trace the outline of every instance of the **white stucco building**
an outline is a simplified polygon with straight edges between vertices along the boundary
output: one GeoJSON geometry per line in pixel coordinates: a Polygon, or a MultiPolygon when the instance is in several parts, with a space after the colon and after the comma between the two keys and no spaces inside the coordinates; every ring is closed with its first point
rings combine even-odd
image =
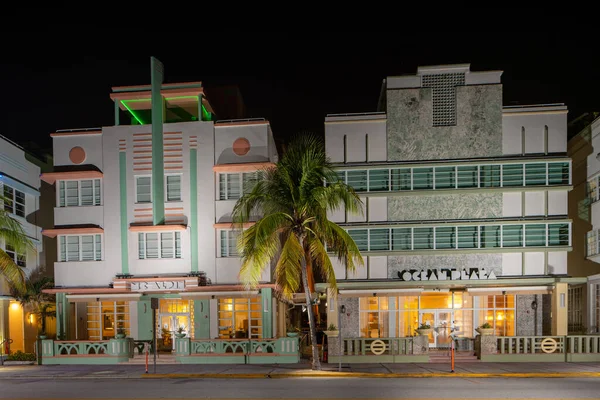
{"type": "Polygon", "coordinates": [[[231,217],[233,206],[257,172],[277,161],[277,152],[269,122],[262,119],[215,121],[215,114],[200,82],[169,84],[162,83],[162,65],[153,59],[152,85],[114,88],[110,96],[115,105],[115,125],[85,130],[64,130],[53,133],[55,171],[41,177],[56,186],[55,228],[42,231],[44,235],[57,238],[58,254],[55,273],[58,314],[57,329],[59,337],[83,340],[111,339],[120,328],[137,341],[152,339],[152,298],[158,299],[157,322],[158,337],[170,335],[181,326],[190,338],[270,338],[276,336],[278,302],[273,298],[270,272],[266,271],[259,291],[246,292],[240,287],[238,277],[240,264],[231,217]]]}
{"type": "MultiPolygon", "coordinates": [[[[378,113],[330,114],[325,119],[326,150],[342,178],[357,191],[364,203],[364,216],[346,215],[340,211],[330,217],[345,227],[356,241],[365,259],[365,267],[351,275],[339,264],[336,270],[340,300],[346,311],[340,319],[345,338],[388,338],[412,336],[421,322],[435,329],[429,339],[429,347],[446,347],[452,327],[456,335],[469,338],[476,335],[475,328],[487,322],[494,328],[497,336],[567,335],[567,287],[581,280],[568,277],[567,254],[571,249],[571,221],[567,216],[567,196],[571,188],[571,161],[567,154],[567,107],[562,104],[502,106],[501,71],[471,71],[469,65],[419,67],[415,75],[389,77],[383,82],[378,113]]],[[[337,324],[337,306],[329,306],[327,318],[337,324]]],[[[324,291],[326,285],[320,284],[317,289],[324,291]]]]}
{"type": "MultiPolygon", "coordinates": [[[[11,246],[0,239],[0,246],[28,276],[40,266],[44,264],[41,230],[40,201],[40,162],[18,145],[4,137],[0,135],[0,193],[10,202],[4,202],[0,198],[0,206],[19,222],[35,247],[25,254],[19,254],[11,246]]],[[[5,346],[2,353],[6,353],[7,347],[12,351],[32,351],[36,334],[37,324],[36,317],[24,310],[19,303],[12,298],[9,286],[5,280],[0,277],[0,343],[8,339],[12,340],[11,346],[5,346]]]]}

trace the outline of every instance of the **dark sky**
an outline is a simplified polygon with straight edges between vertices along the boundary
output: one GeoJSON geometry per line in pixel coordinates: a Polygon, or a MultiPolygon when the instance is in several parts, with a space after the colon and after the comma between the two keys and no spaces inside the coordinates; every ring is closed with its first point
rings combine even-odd
{"type": "Polygon", "coordinates": [[[472,70],[503,69],[504,104],[521,104],[565,102],[571,119],[587,111],[600,110],[600,75],[587,34],[580,32],[571,35],[520,32],[510,33],[446,33],[431,40],[406,37],[403,33],[317,33],[301,39],[282,33],[244,33],[236,39],[217,39],[222,36],[218,31],[208,35],[211,39],[194,45],[188,33],[172,33],[160,40],[152,40],[154,46],[144,45],[144,33],[137,32],[134,43],[109,44],[88,42],[85,47],[61,37],[46,37],[37,43],[39,51],[25,51],[22,43],[15,42],[7,45],[0,57],[0,84],[3,89],[0,134],[21,143],[32,141],[43,147],[51,145],[49,134],[57,129],[95,127],[113,124],[113,105],[109,97],[111,86],[148,84],[150,80],[150,56],[154,55],[165,64],[165,82],[202,81],[206,87],[231,84],[239,86],[250,116],[269,118],[276,138],[280,141],[301,130],[322,132],[325,114],[330,113],[375,111],[382,80],[386,76],[415,73],[418,65],[470,63],[472,70]]]}

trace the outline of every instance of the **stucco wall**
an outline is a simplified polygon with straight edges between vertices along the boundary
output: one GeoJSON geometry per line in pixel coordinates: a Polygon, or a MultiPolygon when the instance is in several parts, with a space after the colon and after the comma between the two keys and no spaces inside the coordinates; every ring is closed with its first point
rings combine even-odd
{"type": "Polygon", "coordinates": [[[435,195],[427,196],[406,196],[392,197],[388,198],[388,220],[393,221],[463,219],[490,218],[495,218],[502,217],[502,193],[479,193],[474,194],[435,195]]]}
{"type": "Polygon", "coordinates": [[[457,126],[433,127],[432,112],[432,90],[427,88],[387,90],[387,155],[389,161],[451,159],[479,157],[493,157],[502,155],[502,85],[478,85],[474,86],[461,86],[456,88],[457,126]]]}

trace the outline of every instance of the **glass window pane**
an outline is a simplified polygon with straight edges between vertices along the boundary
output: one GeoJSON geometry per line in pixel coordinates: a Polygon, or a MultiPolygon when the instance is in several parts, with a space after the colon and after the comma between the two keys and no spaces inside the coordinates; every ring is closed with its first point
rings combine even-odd
{"type": "Polygon", "coordinates": [[[165,178],[167,178],[167,201],[181,201],[181,175],[169,175],[165,178]]]}
{"type": "Polygon", "coordinates": [[[15,214],[22,217],[25,217],[25,193],[15,189],[15,214]]]}
{"type": "Polygon", "coordinates": [[[259,177],[259,173],[257,172],[251,172],[249,173],[243,173],[242,175],[243,185],[243,189],[244,193],[247,193],[252,192],[251,191],[258,181],[259,177]]]}
{"type": "Polygon", "coordinates": [[[509,164],[502,166],[503,170],[503,186],[508,187],[523,186],[523,164],[509,164]]]}
{"type": "Polygon", "coordinates": [[[234,256],[234,257],[238,255],[237,250],[237,241],[238,231],[227,231],[228,241],[228,252],[229,256],[234,256]]]}
{"type": "Polygon", "coordinates": [[[546,224],[526,224],[525,227],[525,234],[526,246],[546,246],[546,224]]]}
{"type": "Polygon", "coordinates": [[[369,178],[369,191],[389,191],[389,169],[379,169],[377,170],[368,170],[369,178]]]}
{"type": "Polygon", "coordinates": [[[227,257],[228,255],[228,242],[227,231],[221,229],[220,234],[220,253],[221,257],[227,257]]]}
{"type": "Polygon", "coordinates": [[[478,248],[478,228],[471,226],[457,226],[457,236],[458,248],[478,248]]]}
{"type": "Polygon", "coordinates": [[[352,187],[358,192],[362,192],[367,191],[367,170],[348,170],[347,173],[347,184],[352,187]]]}
{"type": "Polygon", "coordinates": [[[371,229],[369,234],[370,236],[370,251],[384,251],[390,249],[389,237],[390,229],[371,229]]]}
{"type": "Polygon", "coordinates": [[[529,164],[525,164],[525,176],[526,186],[533,186],[546,185],[546,163],[531,163],[529,164]]]}
{"type": "Polygon", "coordinates": [[[66,244],[66,237],[64,236],[59,236],[60,254],[60,261],[63,262],[67,261],[66,244]]]}
{"type": "Polygon", "coordinates": [[[79,236],[67,236],[67,261],[79,261],[80,257],[79,240],[79,236]]]}
{"type": "Polygon", "coordinates": [[[14,213],[14,192],[13,188],[5,184],[3,186],[4,199],[5,197],[4,205],[4,209],[9,213],[14,213]]]}
{"type": "Polygon", "coordinates": [[[392,189],[390,189],[394,191],[407,190],[411,190],[411,168],[401,168],[399,169],[392,169],[391,173],[392,177],[392,189]]]}
{"type": "Polygon", "coordinates": [[[95,181],[94,179],[94,205],[100,205],[101,203],[101,196],[100,183],[100,179],[96,179],[95,181]]]}
{"type": "Polygon", "coordinates": [[[522,247],[523,243],[523,225],[504,225],[502,229],[503,231],[503,247],[522,247]]]}
{"type": "Polygon", "coordinates": [[[556,162],[554,163],[548,163],[548,183],[552,185],[569,184],[569,162],[556,162]]]}
{"type": "Polygon", "coordinates": [[[59,181],[59,207],[65,207],[66,203],[65,183],[65,181],[59,181]]]}
{"type": "Polygon", "coordinates": [[[81,238],[81,257],[82,261],[90,261],[94,260],[94,236],[90,235],[82,235],[81,238]]]}
{"type": "Polygon", "coordinates": [[[411,250],[411,243],[412,239],[411,234],[411,228],[393,228],[392,231],[392,250],[411,250]]]}
{"type": "Polygon", "coordinates": [[[548,246],[569,246],[569,224],[548,224],[548,246]]]}
{"type": "Polygon", "coordinates": [[[88,206],[93,205],[94,201],[93,186],[93,181],[91,180],[82,180],[81,182],[80,180],[81,200],[81,205],[84,206],[88,206]]]}
{"type": "Polygon", "coordinates": [[[161,235],[161,258],[174,258],[174,237],[173,232],[162,232],[161,235]]]}
{"type": "Polygon", "coordinates": [[[139,203],[151,203],[151,177],[137,177],[136,184],[137,197],[136,201],[139,203]]]}
{"type": "Polygon", "coordinates": [[[433,249],[433,228],[414,228],[413,231],[414,238],[413,241],[415,250],[420,249],[433,249]]]}
{"type": "Polygon", "coordinates": [[[219,174],[219,199],[222,200],[226,200],[227,198],[227,175],[225,174],[219,174]]]}
{"type": "Polygon", "coordinates": [[[478,180],[477,176],[478,172],[477,166],[457,166],[457,181],[458,179],[457,186],[460,188],[474,188],[478,187],[478,180]]]}
{"type": "Polygon", "coordinates": [[[67,181],[66,184],[66,202],[67,206],[79,206],[79,200],[78,181],[67,181]]]}
{"type": "Polygon", "coordinates": [[[239,173],[234,173],[230,174],[227,174],[227,199],[239,199],[241,192],[240,181],[240,177],[239,173]]]}
{"type": "Polygon", "coordinates": [[[455,167],[435,167],[435,185],[436,189],[454,188],[456,182],[455,167]]]}
{"type": "Polygon", "coordinates": [[[500,165],[481,165],[480,168],[480,183],[481,187],[500,187],[500,165]]]}
{"type": "Polygon", "coordinates": [[[448,249],[455,248],[455,227],[438,227],[435,229],[436,249],[448,249]]]}
{"type": "Polygon", "coordinates": [[[181,243],[181,232],[175,232],[175,258],[182,258],[181,243]]]}
{"type": "Polygon", "coordinates": [[[493,248],[500,247],[500,226],[496,225],[486,225],[481,227],[481,248],[493,248]]]}
{"type": "Polygon", "coordinates": [[[95,258],[97,261],[101,260],[101,235],[95,235],[96,242],[95,253],[95,258]]]}
{"type": "Polygon", "coordinates": [[[413,190],[432,189],[433,187],[433,167],[429,167],[425,168],[413,168],[413,190]]]}
{"type": "Polygon", "coordinates": [[[159,258],[159,248],[158,233],[145,233],[146,245],[146,259],[155,259],[159,258]]]}
{"type": "Polygon", "coordinates": [[[139,233],[138,236],[138,243],[139,259],[144,259],[145,257],[145,234],[141,233],[139,233]]]}
{"type": "Polygon", "coordinates": [[[349,235],[352,237],[360,251],[367,251],[368,249],[368,233],[367,229],[353,229],[348,231],[349,235]]]}

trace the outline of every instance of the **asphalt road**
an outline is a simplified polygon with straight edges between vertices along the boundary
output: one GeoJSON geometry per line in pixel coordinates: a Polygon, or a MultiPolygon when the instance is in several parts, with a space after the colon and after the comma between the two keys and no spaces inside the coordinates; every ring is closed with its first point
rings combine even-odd
{"type": "Polygon", "coordinates": [[[600,378],[491,378],[475,379],[453,378],[425,378],[383,379],[357,378],[303,378],[269,379],[102,379],[8,379],[0,381],[0,397],[14,400],[29,399],[186,399],[208,398],[215,399],[292,399],[334,399],[356,398],[389,399],[507,399],[549,399],[600,398],[600,378]]]}

